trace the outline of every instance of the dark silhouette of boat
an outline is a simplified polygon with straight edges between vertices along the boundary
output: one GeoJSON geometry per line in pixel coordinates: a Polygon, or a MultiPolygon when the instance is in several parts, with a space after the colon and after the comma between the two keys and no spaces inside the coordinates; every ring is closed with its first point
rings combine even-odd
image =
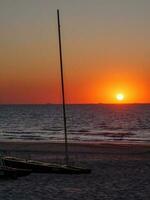
{"type": "Polygon", "coordinates": [[[23,169],[32,170],[33,173],[48,173],[67,174],[86,174],[91,173],[91,169],[84,168],[70,165],[69,162],[68,145],[67,134],[66,115],[65,99],[64,80],[63,72],[62,51],[61,38],[60,23],[59,10],[57,10],[57,14],[58,30],[59,46],[60,62],[61,80],[62,91],[62,95],[63,105],[62,103],[63,109],[63,118],[64,126],[65,144],[65,164],[63,165],[54,164],[50,163],[43,162],[32,160],[27,160],[19,158],[2,156],[3,162],[4,162],[6,166],[16,168],[23,169]]]}
{"type": "Polygon", "coordinates": [[[46,162],[37,161],[33,160],[27,160],[15,157],[4,156],[2,159],[6,166],[15,168],[31,170],[33,174],[34,173],[48,173],[65,174],[86,174],[91,172],[91,170],[89,169],[78,167],[73,166],[69,165],[64,165],[54,164],[46,162]]]}

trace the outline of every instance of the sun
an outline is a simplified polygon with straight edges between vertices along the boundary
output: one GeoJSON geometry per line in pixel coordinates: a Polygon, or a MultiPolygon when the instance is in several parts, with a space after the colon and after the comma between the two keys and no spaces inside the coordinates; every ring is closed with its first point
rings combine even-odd
{"type": "Polygon", "coordinates": [[[123,93],[119,93],[116,95],[116,99],[119,101],[123,101],[124,99],[124,94],[123,93]]]}

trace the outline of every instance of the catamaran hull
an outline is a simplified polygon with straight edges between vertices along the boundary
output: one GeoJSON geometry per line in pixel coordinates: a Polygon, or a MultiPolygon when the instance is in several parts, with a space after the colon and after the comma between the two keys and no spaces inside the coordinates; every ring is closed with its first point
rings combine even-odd
{"type": "Polygon", "coordinates": [[[3,157],[3,162],[4,162],[6,166],[11,167],[17,168],[24,169],[32,170],[33,173],[48,173],[65,174],[86,174],[91,173],[91,170],[89,169],[82,168],[78,167],[62,165],[53,164],[42,162],[30,160],[27,160],[27,161],[23,159],[6,157],[4,159],[3,157]]]}

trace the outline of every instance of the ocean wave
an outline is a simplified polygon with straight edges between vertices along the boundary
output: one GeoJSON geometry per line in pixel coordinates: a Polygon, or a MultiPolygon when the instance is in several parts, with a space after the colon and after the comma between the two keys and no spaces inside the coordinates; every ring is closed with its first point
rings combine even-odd
{"type": "MultiPolygon", "coordinates": [[[[87,141],[91,142],[96,141],[128,141],[141,141],[145,142],[150,140],[150,105],[132,106],[123,106],[118,111],[118,107],[111,105],[112,106],[94,105],[83,106],[81,105],[71,105],[67,107],[67,129],[68,137],[70,141],[87,141]]],[[[64,134],[63,121],[62,116],[61,107],[55,106],[37,106],[20,106],[18,110],[16,106],[7,106],[0,106],[0,140],[4,139],[13,140],[31,140],[64,141],[64,134]]]]}

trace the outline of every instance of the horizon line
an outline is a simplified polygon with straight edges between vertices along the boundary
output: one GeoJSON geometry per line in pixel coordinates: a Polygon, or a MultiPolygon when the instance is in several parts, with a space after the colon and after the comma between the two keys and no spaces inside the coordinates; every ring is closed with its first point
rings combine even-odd
{"type": "MultiPolygon", "coordinates": [[[[145,102],[147,103],[66,103],[66,105],[149,105],[150,103],[150,102],[145,102]]],[[[0,103],[0,106],[7,105],[62,105],[62,103],[0,103]]]]}

